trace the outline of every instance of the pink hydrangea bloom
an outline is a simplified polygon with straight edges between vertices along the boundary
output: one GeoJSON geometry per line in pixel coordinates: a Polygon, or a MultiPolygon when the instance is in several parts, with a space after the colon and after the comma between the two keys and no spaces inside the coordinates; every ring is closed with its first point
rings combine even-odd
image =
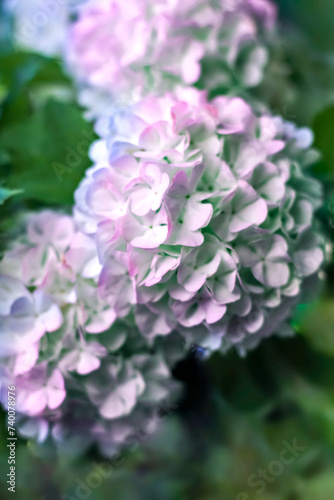
{"type": "MultiPolygon", "coordinates": [[[[51,297],[58,307],[66,307],[66,324],[73,318],[77,318],[73,328],[81,325],[93,333],[106,330],[115,320],[116,314],[109,305],[96,297],[96,288],[102,267],[99,262],[96,245],[93,239],[78,231],[72,217],[51,211],[43,211],[28,218],[26,234],[6,252],[0,264],[0,272],[5,273],[22,281],[26,287],[38,287],[32,295],[42,305],[38,307],[47,307],[41,303],[44,295],[51,297]]],[[[28,314],[28,302],[21,299],[16,308],[20,306],[25,308],[25,314],[28,314]]]]}
{"type": "MultiPolygon", "coordinates": [[[[283,320],[302,291],[305,279],[317,271],[324,257],[323,240],[313,229],[313,213],[321,205],[321,189],[317,182],[306,175],[304,169],[315,153],[308,149],[312,140],[310,132],[292,127],[267,113],[257,117],[246,102],[239,98],[219,97],[208,103],[205,92],[186,88],[160,98],[149,96],[126,112],[120,111],[113,116],[109,136],[92,146],[92,155],[97,161],[87,173],[76,193],[75,217],[82,229],[96,238],[103,267],[99,282],[101,295],[114,307],[119,298],[115,286],[119,283],[127,306],[134,304],[136,323],[143,335],[152,343],[156,337],[177,332],[190,340],[195,338],[210,349],[224,348],[236,344],[241,352],[249,344],[275,330],[278,322],[272,318],[280,309],[283,320]]],[[[125,314],[128,309],[119,303],[118,310],[125,314]]]]}
{"type": "MultiPolygon", "coordinates": [[[[109,285],[102,294],[98,284],[104,279],[95,240],[79,231],[73,218],[57,212],[44,211],[28,216],[26,233],[3,255],[0,265],[0,290],[0,386],[15,385],[17,392],[17,417],[18,431],[25,437],[34,437],[41,442],[50,434],[60,446],[71,442],[78,451],[94,442],[105,448],[105,443],[117,448],[131,431],[140,413],[149,416],[152,394],[158,401],[174,392],[175,386],[171,380],[170,370],[158,350],[153,354],[135,325],[130,323],[124,324],[119,319],[127,315],[135,302],[135,295],[131,280],[132,294],[127,291],[121,279],[122,272],[128,280],[128,273],[114,265],[115,284],[122,285],[115,290],[109,285]],[[118,430],[123,424],[127,429],[127,434],[118,430]],[[78,409],[78,392],[81,402],[78,409]],[[110,304],[112,294],[115,302],[110,304]],[[124,354],[122,349],[128,341],[124,354]]],[[[6,394],[1,394],[1,401],[6,406],[6,394]]]]}
{"type": "MultiPolygon", "coordinates": [[[[78,17],[70,28],[66,53],[67,63],[70,71],[80,83],[96,90],[94,94],[84,93],[81,101],[89,107],[98,109],[97,115],[105,114],[104,103],[108,102],[105,96],[109,94],[117,103],[135,101],[150,91],[157,92],[174,88],[175,83],[192,84],[201,77],[201,61],[206,58],[215,60],[214,67],[220,66],[220,76],[226,80],[231,77],[222,75],[229,68],[230,73],[235,73],[240,53],[248,53],[240,75],[240,80],[247,86],[257,85],[262,80],[262,71],[267,59],[267,51],[257,39],[263,31],[272,30],[276,17],[276,7],[268,0],[219,0],[215,2],[200,0],[183,1],[179,0],[161,0],[155,3],[148,0],[132,0],[126,3],[116,0],[90,0],[78,8],[78,17]]],[[[212,80],[219,76],[214,74],[212,80]]]]}

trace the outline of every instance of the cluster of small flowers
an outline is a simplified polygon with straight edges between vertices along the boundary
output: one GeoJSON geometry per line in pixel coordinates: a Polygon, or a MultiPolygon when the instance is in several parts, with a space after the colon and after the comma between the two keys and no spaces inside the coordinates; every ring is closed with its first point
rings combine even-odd
{"type": "MultiPolygon", "coordinates": [[[[44,440],[49,434],[62,443],[66,435],[66,444],[80,434],[83,445],[96,440],[106,450],[112,451],[115,446],[130,436],[139,420],[148,416],[152,406],[171,394],[173,387],[169,368],[158,350],[153,351],[139,337],[130,321],[126,324],[117,319],[115,310],[98,294],[98,280],[101,270],[94,240],[77,230],[72,217],[49,211],[45,211],[29,217],[26,234],[6,252],[0,264],[0,280],[1,382],[4,387],[15,385],[17,392],[17,410],[21,416],[18,430],[24,435],[44,440]],[[85,416],[76,420],[73,415],[78,416],[78,412],[85,416]],[[87,439],[82,441],[84,434],[87,439]]],[[[6,395],[2,394],[2,403],[6,405],[6,395]]]]}
{"type": "Polygon", "coordinates": [[[193,85],[203,75],[205,88],[220,85],[229,90],[242,86],[251,87],[260,83],[268,55],[261,38],[267,36],[274,27],[276,18],[276,7],[267,0],[162,0],[155,2],[148,0],[131,0],[124,2],[117,0],[89,0],[79,7],[76,21],[70,27],[66,55],[69,69],[79,83],[88,89],[81,94],[81,100],[90,107],[90,115],[100,115],[110,97],[118,106],[120,102],[136,102],[150,92],[155,94],[174,89],[176,84],[193,85]],[[205,73],[201,71],[201,63],[206,64],[205,73]],[[212,70],[208,70],[207,63],[211,64],[212,70]],[[100,99],[96,97],[100,90],[100,99]]]}
{"type": "Polygon", "coordinates": [[[304,279],[317,272],[324,257],[324,241],[312,228],[314,211],[321,205],[321,186],[302,171],[314,158],[315,152],[308,149],[312,141],[312,133],[307,129],[298,129],[292,124],[267,114],[257,117],[247,103],[240,98],[218,97],[211,102],[207,101],[206,92],[191,88],[182,88],[164,97],[146,97],[130,111],[115,113],[110,124],[110,135],[93,144],[90,155],[95,162],[76,192],[75,217],[82,231],[96,238],[102,269],[99,282],[102,294],[119,316],[130,303],[134,306],[136,324],[143,335],[153,343],[156,337],[177,332],[184,337],[186,345],[195,343],[212,350],[236,345],[240,352],[276,330],[290,312],[292,306],[300,297],[304,279]]]}
{"type": "Polygon", "coordinates": [[[44,3],[39,0],[6,0],[5,5],[14,16],[14,42],[16,46],[51,56],[58,56],[65,60],[68,71],[78,84],[78,99],[87,109],[87,117],[95,119],[112,112],[117,105],[136,102],[151,92],[162,95],[165,91],[173,90],[176,85],[191,85],[200,80],[205,89],[218,88],[237,93],[241,87],[254,87],[261,82],[268,57],[267,40],[275,26],[276,6],[268,0],[158,0],[129,0],[125,2],[118,0],[50,0],[44,3]]]}
{"type": "Polygon", "coordinates": [[[68,437],[85,434],[89,442],[97,442],[110,450],[124,442],[157,402],[175,391],[169,367],[193,345],[209,352],[234,347],[242,354],[273,333],[289,334],[287,318],[316,275],[324,258],[324,241],[316,226],[313,214],[321,204],[321,187],[304,170],[315,158],[311,132],[271,115],[263,105],[256,110],[238,96],[239,88],[259,84],[268,54],[262,42],[275,25],[276,9],[268,0],[129,0],[88,0],[66,12],[76,12],[76,19],[66,22],[66,65],[78,83],[80,101],[86,105],[101,137],[90,149],[93,164],[75,193],[74,217],[47,211],[29,218],[26,235],[8,250],[0,264],[3,306],[0,311],[2,380],[17,386],[22,433],[42,439],[49,433],[55,440],[68,442],[68,437]],[[223,89],[230,94],[208,100],[207,90],[223,89]],[[206,88],[205,92],[189,86],[195,83],[206,88]]]}

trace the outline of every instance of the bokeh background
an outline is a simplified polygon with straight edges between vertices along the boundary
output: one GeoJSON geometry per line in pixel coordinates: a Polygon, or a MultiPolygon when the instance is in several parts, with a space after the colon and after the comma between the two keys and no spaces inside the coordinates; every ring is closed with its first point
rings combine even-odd
{"type": "MultiPolygon", "coordinates": [[[[20,440],[17,447],[16,498],[20,500],[110,499],[125,500],[333,500],[334,493],[334,265],[329,262],[324,270],[322,292],[315,302],[298,306],[292,322],[295,332],[294,338],[269,338],[243,360],[232,352],[225,356],[216,354],[204,363],[194,352],[175,369],[175,376],[185,384],[185,395],[178,408],[170,413],[150,439],[131,450],[127,450],[107,469],[108,477],[94,482],[93,473],[103,460],[93,448],[88,454],[58,453],[49,446],[40,447],[32,442],[20,440]],[[283,464],[279,457],[284,449],[295,445],[295,451],[288,454],[290,464],[283,464]]],[[[0,247],[21,232],[19,214],[26,210],[50,207],[71,211],[73,193],[89,164],[87,150],[77,151],[77,145],[88,137],[93,141],[94,133],[90,124],[85,121],[75,99],[74,89],[57,61],[12,49],[10,21],[2,15],[0,49],[0,247]],[[64,164],[70,153],[73,163],[60,182],[55,173],[55,163],[64,164]]],[[[262,84],[257,90],[258,96],[267,102],[273,111],[303,126],[310,126],[315,132],[315,145],[323,156],[312,168],[314,176],[323,182],[325,194],[324,206],[318,214],[330,242],[334,239],[334,0],[279,0],[281,34],[262,84]]],[[[5,413],[0,414],[0,497],[5,500],[12,497],[6,486],[7,460],[5,413]]]]}

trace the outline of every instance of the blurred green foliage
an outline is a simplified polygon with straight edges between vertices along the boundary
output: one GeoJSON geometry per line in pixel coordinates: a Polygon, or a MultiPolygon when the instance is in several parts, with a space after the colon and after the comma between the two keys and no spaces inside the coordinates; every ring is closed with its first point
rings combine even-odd
{"type": "MultiPolygon", "coordinates": [[[[233,352],[224,357],[216,354],[205,364],[199,364],[200,377],[193,377],[190,369],[187,385],[188,396],[178,412],[169,416],[154,435],[134,451],[125,450],[120,465],[95,489],[91,487],[87,498],[127,500],[300,500],[332,500],[334,495],[334,268],[330,262],[325,270],[324,292],[316,303],[298,306],[293,320],[296,336],[290,339],[268,339],[245,359],[240,359],[233,352]],[[295,440],[302,449],[291,463],[285,465],[279,475],[273,473],[286,442],[291,445],[295,440]],[[258,481],[263,469],[269,479],[258,481]]],[[[73,193],[89,163],[87,149],[94,136],[91,125],[83,120],[82,113],[75,101],[75,93],[59,62],[36,55],[16,51],[10,43],[9,26],[2,20],[2,41],[0,48],[0,201],[2,214],[0,224],[0,246],[20,231],[20,215],[26,211],[47,206],[69,211],[73,201],[73,193]]],[[[272,110],[302,125],[312,126],[315,133],[315,144],[322,154],[321,160],[312,167],[313,174],[323,181],[325,202],[318,214],[329,242],[334,242],[334,4],[331,0],[280,0],[282,31],[281,42],[275,50],[264,82],[258,91],[258,97],[266,99],[272,110]]],[[[17,499],[22,500],[55,500],[76,498],[78,484],[86,484],[93,470],[92,462],[99,464],[103,459],[93,450],[86,456],[57,455],[53,449],[22,440],[17,443],[17,499]]],[[[7,471],[6,428],[0,426],[0,471],[7,471]]],[[[4,481],[1,486],[1,499],[12,498],[4,481]]],[[[5,422],[4,412],[0,417],[5,422]]]]}
{"type": "Polygon", "coordinates": [[[85,171],[91,165],[87,154],[89,146],[96,137],[91,124],[84,120],[81,110],[75,100],[75,92],[70,81],[64,73],[59,61],[48,59],[40,55],[18,51],[11,42],[9,20],[3,17],[0,26],[2,36],[0,46],[0,203],[8,199],[1,209],[0,230],[0,245],[4,245],[4,240],[15,236],[16,217],[28,210],[46,206],[70,211],[73,204],[73,194],[85,171]]]}

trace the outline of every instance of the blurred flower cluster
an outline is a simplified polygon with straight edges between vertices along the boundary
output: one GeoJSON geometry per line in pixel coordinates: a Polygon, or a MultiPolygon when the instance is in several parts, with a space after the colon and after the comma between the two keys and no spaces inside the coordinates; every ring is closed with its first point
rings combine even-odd
{"type": "MultiPolygon", "coordinates": [[[[108,451],[126,439],[145,416],[149,416],[153,406],[171,394],[175,385],[171,380],[170,371],[160,351],[150,349],[136,334],[130,319],[126,325],[116,321],[116,311],[98,294],[98,278],[101,270],[94,240],[77,230],[72,217],[49,211],[44,211],[28,217],[26,234],[6,252],[0,264],[1,301],[0,326],[2,376],[1,381],[4,386],[15,385],[17,393],[16,410],[27,417],[21,419],[19,429],[22,434],[44,440],[50,432],[56,440],[62,441],[66,435],[67,445],[76,433],[86,435],[87,439],[82,441],[82,446],[96,440],[108,451]],[[80,411],[84,418],[75,419],[73,415],[79,416],[80,411]]],[[[6,405],[6,391],[1,402],[6,405]]]]}
{"type": "Polygon", "coordinates": [[[276,13],[275,6],[266,0],[162,0],[155,2],[148,0],[132,0],[128,2],[104,0],[90,0],[78,8],[76,21],[71,25],[65,54],[70,72],[85,89],[80,94],[82,102],[88,106],[91,116],[99,115],[107,103],[114,104],[135,102],[149,93],[159,94],[174,89],[177,84],[187,85],[196,83],[202,75],[207,87],[223,85],[230,90],[236,85],[250,87],[260,84],[268,56],[264,41],[275,25],[276,13]],[[201,65],[211,61],[212,70],[202,73],[201,65]]]}
{"type": "Polygon", "coordinates": [[[160,0],[156,2],[149,0],[131,0],[125,3],[119,0],[50,0],[45,4],[37,0],[5,0],[7,8],[14,13],[14,41],[20,47],[49,55],[60,55],[65,60],[68,72],[76,81],[79,87],[78,100],[88,109],[87,116],[95,119],[118,106],[135,102],[149,93],[162,95],[166,91],[172,90],[178,85],[191,85],[201,80],[206,89],[222,87],[229,92],[237,93],[240,88],[254,87],[260,83],[269,57],[267,43],[275,29],[276,6],[268,0],[160,0]]]}
{"type": "Polygon", "coordinates": [[[157,403],[179,391],[171,375],[172,366],[194,345],[206,352],[235,348],[242,355],[272,333],[290,334],[288,319],[294,306],[313,285],[324,258],[325,243],[313,216],[321,204],[321,187],[305,170],[318,156],[312,148],[313,133],[273,115],[264,104],[245,102],[240,90],[260,84],[269,54],[265,41],[275,27],[276,9],[268,0],[132,0],[128,1],[94,0],[74,4],[53,0],[56,9],[51,21],[60,27],[50,51],[41,49],[48,23],[41,30],[36,21],[43,8],[21,1],[14,10],[17,25],[30,18],[35,30],[28,47],[49,54],[60,54],[67,71],[74,77],[80,103],[84,104],[101,138],[91,145],[90,156],[93,162],[75,193],[73,216],[47,211],[28,216],[26,233],[11,245],[1,260],[1,381],[17,387],[21,433],[44,441],[47,435],[62,444],[78,439],[83,446],[97,441],[106,454],[128,440],[155,411],[157,403]],[[226,91],[210,101],[207,93],[215,87],[226,91]]]}

